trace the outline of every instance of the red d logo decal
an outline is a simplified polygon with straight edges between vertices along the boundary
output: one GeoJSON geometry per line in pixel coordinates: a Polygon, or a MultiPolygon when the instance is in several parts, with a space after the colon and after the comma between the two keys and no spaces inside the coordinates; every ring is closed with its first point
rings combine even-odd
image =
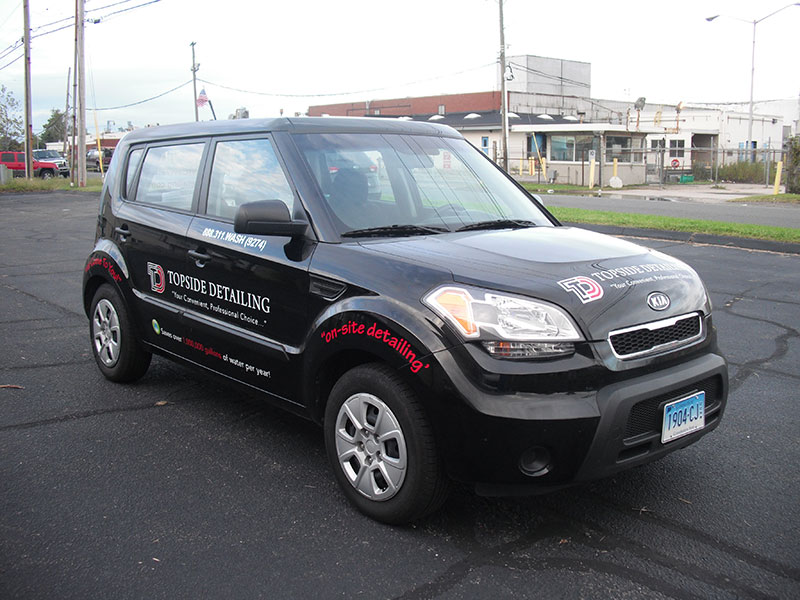
{"type": "Polygon", "coordinates": [[[148,274],[150,278],[152,292],[153,291],[160,294],[164,292],[165,288],[165,276],[163,268],[159,265],[154,263],[148,262],[147,267],[148,274]]]}
{"type": "Polygon", "coordinates": [[[584,276],[580,276],[558,281],[558,284],[566,291],[575,293],[584,305],[585,304],[597,300],[603,297],[603,289],[596,281],[584,276]]]}

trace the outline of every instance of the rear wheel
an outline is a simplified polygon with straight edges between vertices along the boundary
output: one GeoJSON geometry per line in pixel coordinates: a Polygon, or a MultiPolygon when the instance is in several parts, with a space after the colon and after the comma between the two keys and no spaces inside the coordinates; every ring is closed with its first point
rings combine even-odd
{"type": "Polygon", "coordinates": [[[148,369],[152,355],[143,348],[137,338],[126,307],[116,290],[110,284],[103,284],[98,289],[92,301],[90,330],[93,353],[98,366],[105,377],[115,382],[129,382],[140,378],[148,369]]]}
{"type": "Polygon", "coordinates": [[[433,432],[421,404],[414,391],[395,370],[380,364],[360,365],[344,374],[331,391],[325,414],[325,436],[326,450],[337,480],[349,500],[363,513],[377,520],[392,524],[406,523],[420,518],[437,510],[446,498],[449,485],[442,468],[433,432]]]}

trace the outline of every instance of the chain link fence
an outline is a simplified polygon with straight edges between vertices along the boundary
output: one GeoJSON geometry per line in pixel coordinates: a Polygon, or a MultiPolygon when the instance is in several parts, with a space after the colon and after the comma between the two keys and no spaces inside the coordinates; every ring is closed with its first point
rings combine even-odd
{"type": "MultiPolygon", "coordinates": [[[[614,159],[617,159],[617,170],[626,183],[660,184],[698,182],[731,182],[773,185],[778,161],[786,162],[786,151],[782,149],[757,149],[727,148],[696,146],[675,148],[664,147],[646,148],[606,148],[605,160],[601,165],[598,154],[595,150],[595,184],[600,176],[607,180],[614,168],[614,159]]],[[[508,171],[513,175],[532,177],[538,182],[589,186],[592,154],[589,149],[576,150],[572,161],[540,161],[537,156],[510,155],[508,171]]]]}

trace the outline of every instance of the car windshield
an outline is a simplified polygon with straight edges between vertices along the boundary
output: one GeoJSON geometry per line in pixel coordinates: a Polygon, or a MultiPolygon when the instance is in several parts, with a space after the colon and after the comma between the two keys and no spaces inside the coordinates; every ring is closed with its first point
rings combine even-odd
{"type": "Polygon", "coordinates": [[[35,150],[33,153],[35,157],[39,159],[46,158],[60,158],[60,154],[54,150],[35,150]]]}
{"type": "Polygon", "coordinates": [[[384,134],[298,134],[294,137],[324,196],[340,234],[350,238],[365,235],[408,235],[413,231],[431,233],[484,228],[490,229],[553,225],[546,215],[521,191],[465,140],[435,136],[384,134]]]}

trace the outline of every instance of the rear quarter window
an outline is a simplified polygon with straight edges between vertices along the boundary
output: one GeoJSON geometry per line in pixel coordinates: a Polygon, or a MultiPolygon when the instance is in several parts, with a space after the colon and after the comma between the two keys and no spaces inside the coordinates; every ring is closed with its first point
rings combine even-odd
{"type": "Polygon", "coordinates": [[[130,152],[124,176],[123,188],[125,191],[125,197],[129,198],[133,195],[135,180],[135,175],[144,154],[144,149],[140,148],[139,149],[135,149],[130,152]]]}
{"type": "Polygon", "coordinates": [[[176,210],[190,211],[192,207],[195,187],[204,149],[205,143],[186,144],[152,147],[148,149],[143,162],[134,201],[176,210]]]}

